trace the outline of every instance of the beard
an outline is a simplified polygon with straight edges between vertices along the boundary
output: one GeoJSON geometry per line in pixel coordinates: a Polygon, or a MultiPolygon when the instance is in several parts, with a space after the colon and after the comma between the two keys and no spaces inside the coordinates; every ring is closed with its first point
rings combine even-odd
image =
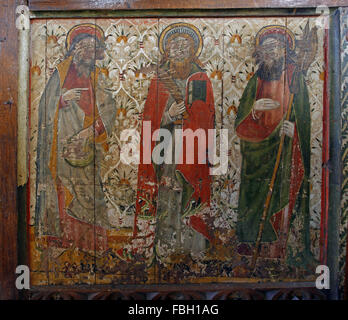
{"type": "Polygon", "coordinates": [[[192,58],[190,57],[180,61],[172,59],[169,60],[169,67],[170,73],[174,79],[186,79],[189,75],[191,71],[192,65],[192,58]]]}
{"type": "Polygon", "coordinates": [[[266,81],[270,81],[279,80],[285,68],[285,61],[284,57],[282,57],[277,60],[270,62],[272,63],[267,63],[264,61],[258,61],[256,62],[260,65],[257,71],[257,74],[259,78],[266,81]]]}
{"type": "Polygon", "coordinates": [[[75,64],[77,71],[79,77],[83,75],[87,76],[88,77],[94,69],[95,65],[95,61],[91,59],[92,60],[87,60],[83,58],[78,55],[75,55],[73,59],[73,61],[75,64]]]}

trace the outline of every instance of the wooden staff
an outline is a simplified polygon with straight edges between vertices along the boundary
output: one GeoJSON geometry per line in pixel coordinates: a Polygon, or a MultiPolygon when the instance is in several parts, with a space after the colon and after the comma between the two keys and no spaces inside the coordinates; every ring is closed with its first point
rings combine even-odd
{"type": "MultiPolygon", "coordinates": [[[[278,149],[275,166],[273,172],[267,196],[262,214],[258,233],[253,254],[252,259],[251,266],[251,270],[255,270],[257,260],[259,253],[261,241],[262,236],[267,215],[271,200],[276,177],[277,173],[280,163],[285,137],[285,133],[282,133],[278,149]]],[[[291,93],[289,100],[288,111],[287,109],[286,120],[289,121],[291,112],[293,103],[294,93],[291,93]]]]}

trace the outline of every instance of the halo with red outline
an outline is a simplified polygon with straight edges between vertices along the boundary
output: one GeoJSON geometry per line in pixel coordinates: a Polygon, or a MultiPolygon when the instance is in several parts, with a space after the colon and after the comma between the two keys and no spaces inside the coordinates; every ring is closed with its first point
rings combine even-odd
{"type": "Polygon", "coordinates": [[[89,34],[96,37],[98,39],[102,41],[104,41],[104,32],[102,28],[94,24],[90,23],[83,23],[85,24],[81,24],[77,25],[70,29],[67,35],[66,40],[66,48],[69,52],[69,50],[74,38],[79,34],[86,33],[84,34],[89,34]]]}
{"type": "Polygon", "coordinates": [[[281,25],[269,25],[271,26],[266,26],[259,30],[259,31],[256,36],[256,45],[257,47],[260,43],[261,39],[269,34],[280,34],[285,35],[287,39],[289,44],[289,48],[294,51],[296,45],[295,38],[294,34],[286,27],[281,25]]]}

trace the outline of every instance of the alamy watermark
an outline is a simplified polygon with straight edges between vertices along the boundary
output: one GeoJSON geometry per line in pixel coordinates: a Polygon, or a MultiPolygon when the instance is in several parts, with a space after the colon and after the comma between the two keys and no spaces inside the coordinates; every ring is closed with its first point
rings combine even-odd
{"type": "Polygon", "coordinates": [[[186,129],[174,129],[174,134],[167,129],[163,128],[158,129],[151,133],[151,121],[143,121],[142,138],[142,154],[140,154],[140,133],[135,129],[126,129],[121,132],[120,139],[123,143],[120,156],[121,162],[128,165],[133,164],[148,164],[155,163],[156,165],[167,164],[209,164],[209,171],[210,175],[221,175],[227,173],[228,165],[228,129],[219,129],[219,148],[217,148],[217,129],[205,129],[199,128],[194,131],[190,128],[186,129]],[[156,142],[152,152],[152,142],[156,142]],[[217,154],[217,149],[219,149],[219,157],[217,154]],[[194,162],[196,157],[197,163],[194,162]],[[197,149],[197,154],[194,153],[197,149]]]}
{"type": "Polygon", "coordinates": [[[315,284],[317,289],[330,289],[330,271],[328,266],[324,265],[318,265],[316,269],[316,274],[320,274],[319,275],[316,280],[315,284]]]}
{"type": "Polygon", "coordinates": [[[17,290],[21,290],[25,289],[29,290],[30,288],[30,270],[28,266],[24,265],[18,265],[15,272],[19,275],[16,279],[15,283],[17,290]]]}

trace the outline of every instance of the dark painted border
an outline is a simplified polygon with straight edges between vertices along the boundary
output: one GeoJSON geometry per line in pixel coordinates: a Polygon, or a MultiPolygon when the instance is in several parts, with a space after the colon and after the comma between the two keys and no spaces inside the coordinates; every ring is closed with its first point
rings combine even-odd
{"type": "Polygon", "coordinates": [[[329,75],[330,99],[330,134],[329,141],[330,148],[329,152],[330,154],[329,167],[330,171],[329,184],[329,208],[328,231],[328,265],[330,269],[330,299],[338,299],[338,289],[339,283],[338,274],[339,240],[341,193],[341,174],[342,170],[341,163],[341,127],[340,82],[340,17],[339,10],[332,10],[331,15],[329,33],[330,31],[330,37],[329,41],[330,49],[329,67],[330,71],[329,75]]]}
{"type": "Polygon", "coordinates": [[[189,10],[185,9],[177,10],[179,9],[157,9],[135,10],[88,10],[66,11],[54,11],[48,10],[39,11],[35,10],[31,11],[31,18],[79,18],[83,17],[94,18],[105,18],[118,17],[127,18],[140,17],[144,18],[173,17],[245,17],[259,17],[266,16],[264,17],[274,16],[278,17],[301,16],[316,16],[321,15],[317,13],[315,8],[281,8],[277,9],[267,8],[246,9],[230,8],[224,9],[193,9],[189,10]]]}
{"type": "Polygon", "coordinates": [[[339,270],[340,278],[340,293],[342,298],[345,297],[348,301],[348,268],[347,251],[348,247],[347,244],[348,236],[347,238],[348,222],[348,95],[347,97],[348,89],[348,22],[348,7],[346,8],[341,8],[340,11],[341,15],[340,19],[341,29],[341,101],[342,134],[342,144],[341,148],[342,164],[342,190],[340,228],[340,244],[339,248],[340,252],[339,270]]]}

